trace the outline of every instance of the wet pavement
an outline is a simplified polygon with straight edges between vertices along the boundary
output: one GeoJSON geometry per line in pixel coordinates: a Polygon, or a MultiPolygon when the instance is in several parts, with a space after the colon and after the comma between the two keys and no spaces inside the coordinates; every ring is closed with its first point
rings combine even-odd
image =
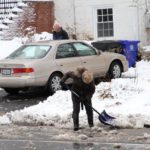
{"type": "Polygon", "coordinates": [[[109,144],[103,143],[77,143],[69,142],[47,141],[35,141],[29,140],[31,141],[19,140],[0,140],[0,148],[3,150],[38,150],[112,150],[119,149],[124,150],[128,149],[133,150],[148,150],[150,147],[147,147],[147,145],[139,144],[119,144],[113,143],[115,144],[107,143],[109,144]]]}
{"type": "Polygon", "coordinates": [[[18,125],[14,125],[10,124],[12,125],[0,125],[0,150],[24,150],[28,149],[45,150],[49,150],[47,149],[54,150],[99,150],[97,149],[104,150],[112,150],[116,149],[125,150],[150,150],[150,130],[146,128],[140,129],[131,129],[111,130],[106,127],[93,128],[91,129],[87,126],[76,132],[73,131],[71,127],[69,128],[56,128],[53,126],[32,126],[18,125]]]}
{"type": "Polygon", "coordinates": [[[150,136],[144,136],[143,137],[143,133],[147,132],[147,135],[150,134],[150,130],[148,134],[146,129],[135,129],[129,130],[131,129],[125,129],[118,131],[113,132],[105,128],[101,131],[98,131],[94,129],[92,131],[88,128],[83,129],[77,132],[72,131],[72,129],[61,129],[56,129],[55,127],[45,126],[22,126],[13,125],[9,126],[0,126],[0,150],[119,150],[150,150],[150,136]]]}

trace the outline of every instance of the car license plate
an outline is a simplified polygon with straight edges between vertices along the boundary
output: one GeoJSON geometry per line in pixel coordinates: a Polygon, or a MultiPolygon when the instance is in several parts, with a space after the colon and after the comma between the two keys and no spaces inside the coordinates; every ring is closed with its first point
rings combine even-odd
{"type": "Polygon", "coordinates": [[[8,69],[6,68],[1,70],[2,75],[11,75],[11,69],[8,69]]]}

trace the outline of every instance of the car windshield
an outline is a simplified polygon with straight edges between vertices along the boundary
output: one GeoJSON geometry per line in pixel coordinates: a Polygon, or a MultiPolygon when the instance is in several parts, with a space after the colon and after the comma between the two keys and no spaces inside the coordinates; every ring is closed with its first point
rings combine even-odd
{"type": "Polygon", "coordinates": [[[17,59],[15,58],[20,59],[39,59],[45,57],[48,52],[50,51],[51,47],[52,46],[46,45],[25,45],[21,47],[12,53],[6,58],[11,59],[17,59]]]}

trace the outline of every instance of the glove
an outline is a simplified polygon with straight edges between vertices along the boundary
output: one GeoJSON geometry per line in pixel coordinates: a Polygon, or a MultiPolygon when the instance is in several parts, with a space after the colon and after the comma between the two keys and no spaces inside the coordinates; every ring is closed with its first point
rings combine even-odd
{"type": "Polygon", "coordinates": [[[60,81],[60,84],[62,88],[62,90],[68,90],[69,88],[67,87],[69,86],[64,83],[65,82],[60,81]]]}

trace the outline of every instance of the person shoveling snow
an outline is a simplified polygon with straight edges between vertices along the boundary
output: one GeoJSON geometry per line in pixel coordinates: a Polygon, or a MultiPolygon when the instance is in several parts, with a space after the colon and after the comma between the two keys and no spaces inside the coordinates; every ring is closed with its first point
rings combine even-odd
{"type": "Polygon", "coordinates": [[[73,119],[74,127],[74,131],[80,130],[79,129],[79,120],[80,104],[80,102],[82,106],[81,106],[83,109],[83,103],[85,106],[86,111],[87,115],[88,123],[90,127],[92,127],[94,126],[93,119],[93,110],[88,106],[84,104],[87,102],[83,101],[86,100],[89,105],[92,106],[92,104],[91,99],[95,91],[95,86],[93,78],[93,74],[90,72],[85,68],[82,68],[80,67],[76,69],[76,71],[72,72],[74,71],[67,72],[63,77],[60,83],[61,83],[62,87],[65,86],[64,82],[69,78],[73,78],[72,89],[75,92],[72,92],[73,111],[72,117],[73,119]],[[79,97],[74,93],[78,93],[81,97],[85,97],[84,98],[84,100],[79,97]]]}
{"type": "Polygon", "coordinates": [[[80,103],[83,110],[83,104],[84,104],[86,111],[88,122],[90,128],[94,126],[93,119],[93,111],[94,111],[99,115],[99,119],[104,125],[108,125],[112,127],[115,127],[111,123],[112,120],[115,119],[115,118],[107,114],[105,110],[101,113],[100,113],[95,109],[92,107],[92,103],[91,99],[95,91],[95,86],[93,76],[93,74],[87,70],[88,69],[82,67],[78,67],[75,72],[71,71],[66,73],[62,79],[60,83],[62,86],[63,87],[69,89],[65,82],[68,78],[72,78],[73,80],[71,91],[72,95],[73,107],[73,112],[72,116],[74,125],[74,131],[80,130],[79,129],[79,121],[80,103]]]}

